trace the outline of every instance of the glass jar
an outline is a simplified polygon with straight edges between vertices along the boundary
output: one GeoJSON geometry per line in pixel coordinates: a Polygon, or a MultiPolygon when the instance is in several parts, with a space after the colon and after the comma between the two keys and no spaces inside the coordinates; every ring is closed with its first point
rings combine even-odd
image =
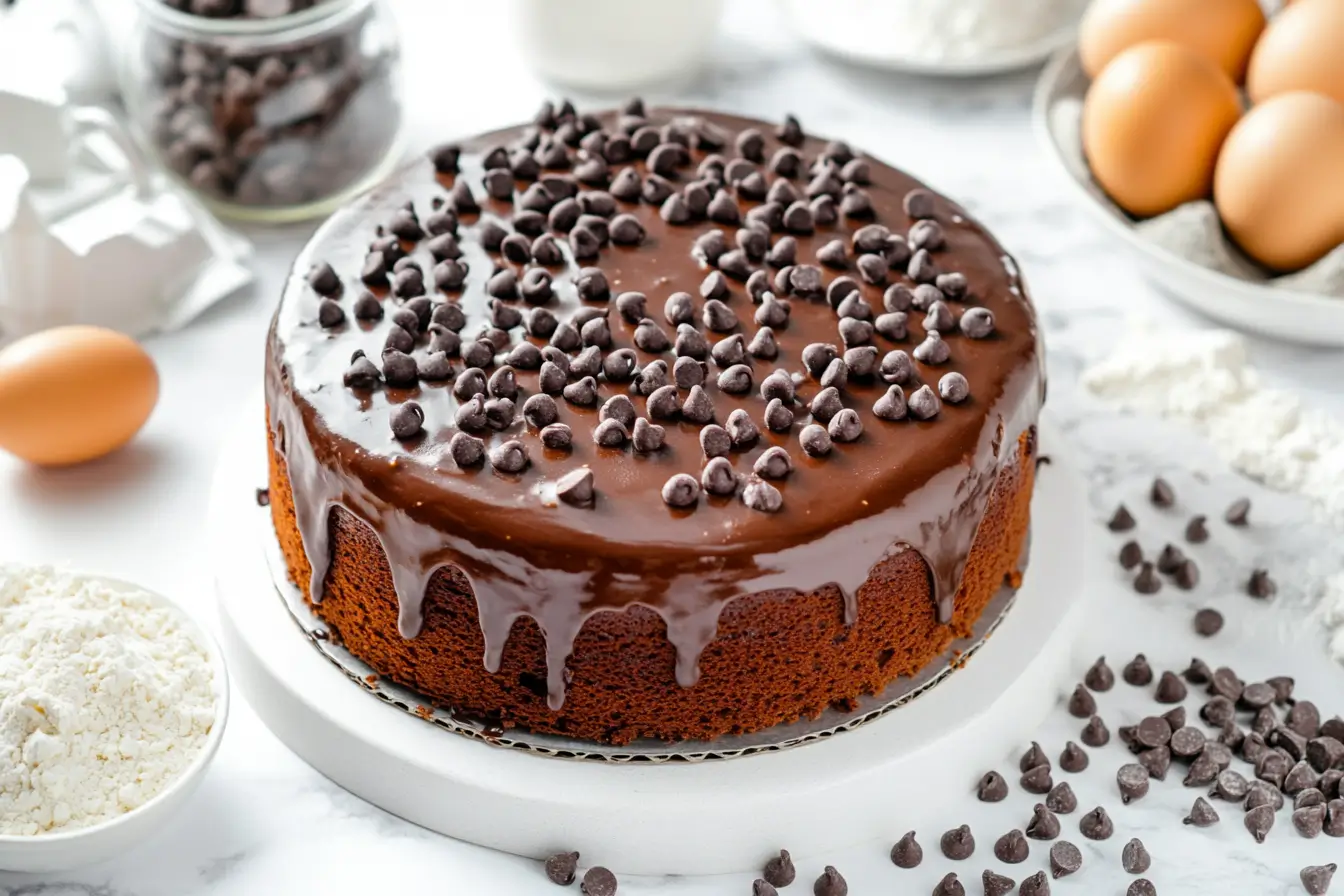
{"type": "Polygon", "coordinates": [[[245,220],[292,221],[324,214],[389,174],[402,151],[401,56],[396,26],[384,0],[323,0],[296,12],[272,18],[211,18],[177,10],[178,0],[137,0],[138,18],[123,59],[123,93],[136,134],[169,173],[192,189],[219,215],[245,220]]]}

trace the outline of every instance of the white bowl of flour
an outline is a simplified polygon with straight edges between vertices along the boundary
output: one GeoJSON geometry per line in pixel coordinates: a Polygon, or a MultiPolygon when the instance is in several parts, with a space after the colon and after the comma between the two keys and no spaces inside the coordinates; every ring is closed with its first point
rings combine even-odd
{"type": "Polygon", "coordinates": [[[228,678],[220,648],[206,629],[170,600],[131,583],[42,567],[0,566],[0,871],[57,872],[90,864],[118,855],[160,830],[192,794],[217,751],[225,729],[229,702],[228,678]]]}

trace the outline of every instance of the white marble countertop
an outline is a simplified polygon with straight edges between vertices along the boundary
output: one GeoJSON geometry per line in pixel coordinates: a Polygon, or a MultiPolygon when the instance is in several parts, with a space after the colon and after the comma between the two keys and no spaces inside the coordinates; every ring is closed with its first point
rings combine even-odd
{"type": "MultiPolygon", "coordinates": [[[[1212,665],[1230,664],[1248,679],[1290,673],[1327,714],[1344,711],[1344,670],[1329,663],[1321,631],[1305,621],[1306,559],[1328,564],[1335,535],[1312,523],[1304,501],[1270,494],[1227,471],[1200,441],[1168,423],[1120,416],[1080,393],[1076,376],[1084,364],[1102,355],[1129,313],[1149,313],[1174,328],[1209,326],[1163,299],[1073,203],[1038,151],[1029,123],[1030,72],[1001,79],[946,82],[901,77],[844,66],[809,53],[773,19],[768,1],[735,3],[707,75],[677,92],[647,95],[774,118],[793,110],[811,131],[837,135],[920,176],[969,206],[1017,256],[1033,288],[1049,348],[1050,410],[1069,436],[1069,450],[1089,477],[1092,517],[1088,578],[1077,585],[1099,598],[1087,646],[1120,664],[1142,649],[1157,668],[1182,669],[1196,652],[1212,665]],[[1119,542],[1098,524],[1122,498],[1141,516],[1140,538],[1154,550],[1178,536],[1186,515],[1203,511],[1214,517],[1241,493],[1255,497],[1254,526],[1237,532],[1215,522],[1212,542],[1193,549],[1205,575],[1199,589],[1139,599],[1111,560],[1119,542]],[[1269,566],[1281,585],[1279,601],[1257,605],[1239,593],[1251,565],[1269,566]],[[1181,506],[1164,516],[1147,507],[1143,496],[1156,470],[1176,484],[1181,506]],[[1221,607],[1229,624],[1218,638],[1197,643],[1188,623],[1195,606],[1221,607]]],[[[2,895],[172,896],[274,893],[486,893],[506,896],[554,892],[536,863],[457,843],[402,822],[342,791],[296,759],[239,700],[219,758],[193,802],[170,829],[118,861],[67,875],[38,878],[0,873],[2,895]]],[[[260,383],[262,337],[285,269],[309,229],[255,232],[260,278],[256,289],[213,310],[186,330],[148,343],[163,375],[163,398],[145,433],[131,447],[100,463],[68,471],[36,471],[0,456],[0,555],[29,562],[56,561],[128,578],[203,607],[211,605],[211,545],[202,542],[203,516],[218,445],[260,383]]],[[[1082,775],[1068,776],[1084,809],[1103,803],[1116,821],[1116,837],[1099,845],[1078,837],[1076,816],[1063,818],[1065,835],[1084,849],[1084,874],[1055,884],[1056,892],[1124,893],[1119,851],[1129,836],[1142,836],[1155,859],[1150,876],[1163,894],[1300,892],[1298,868],[1344,857],[1344,840],[1302,840],[1282,813],[1268,843],[1257,847],[1241,826],[1239,810],[1219,803],[1223,824],[1200,831],[1179,824],[1197,791],[1180,787],[1177,770],[1143,802],[1121,807],[1112,775],[1127,755],[1114,740],[1082,775]]],[[[398,5],[406,29],[414,145],[528,117],[546,91],[507,48],[477,38],[490,32],[466,1],[406,0],[398,5]]],[[[980,843],[976,856],[955,869],[937,853],[938,830],[921,830],[919,806],[892,806],[891,841],[861,845],[839,855],[810,855],[807,844],[785,844],[799,860],[799,883],[786,892],[807,892],[823,864],[834,864],[848,877],[851,893],[928,892],[946,870],[958,870],[977,895],[998,834],[1026,824],[1033,799],[1018,790],[1000,805],[977,804],[970,790],[980,770],[967,770],[966,781],[948,781],[947,800],[961,803],[980,843]],[[919,831],[927,859],[917,871],[898,871],[885,858],[891,842],[911,827],[919,831]]],[[[1344,355],[1253,341],[1252,355],[1267,377],[1338,413],[1344,412],[1344,355]]],[[[750,877],[625,879],[621,894],[750,894],[750,877]]],[[[1157,708],[1147,694],[1122,684],[1099,700],[1111,730],[1157,708]]],[[[1060,709],[1043,727],[1040,739],[1053,757],[1082,726],[1060,709]]],[[[1030,862],[1007,872],[1018,879],[1046,866],[1045,849],[1036,843],[1030,862]]],[[[1014,772],[1023,744],[1004,744],[1003,773],[1014,772]]]]}

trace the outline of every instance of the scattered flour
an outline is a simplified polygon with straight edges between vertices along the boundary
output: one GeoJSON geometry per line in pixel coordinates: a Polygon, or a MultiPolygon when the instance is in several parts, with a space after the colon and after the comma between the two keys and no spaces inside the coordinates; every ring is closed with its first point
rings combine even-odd
{"type": "Polygon", "coordinates": [[[208,657],[186,633],[174,612],[161,606],[146,592],[44,568],[0,566],[0,835],[36,835],[89,826],[109,820],[149,801],[181,775],[203,746],[215,721],[214,673],[208,657]]]}
{"type": "MultiPolygon", "coordinates": [[[[1109,357],[1083,371],[1082,383],[1095,394],[1129,409],[1187,421],[1208,438],[1217,452],[1236,470],[1275,489],[1307,497],[1328,522],[1344,533],[1344,424],[1324,412],[1307,408],[1296,394],[1261,386],[1256,370],[1247,361],[1244,338],[1230,331],[1169,331],[1147,322],[1131,327],[1109,357]]],[[[1344,573],[1326,581],[1317,611],[1326,625],[1335,630],[1330,650],[1337,659],[1344,660],[1344,573]]]]}

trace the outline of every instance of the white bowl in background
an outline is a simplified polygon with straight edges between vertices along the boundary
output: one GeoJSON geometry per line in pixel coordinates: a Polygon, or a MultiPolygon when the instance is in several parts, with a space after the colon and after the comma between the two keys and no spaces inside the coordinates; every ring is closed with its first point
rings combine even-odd
{"type": "Polygon", "coordinates": [[[150,595],[155,602],[175,612],[187,633],[209,657],[215,693],[215,720],[207,739],[190,765],[160,793],[142,805],[114,819],[92,826],[54,833],[31,836],[0,835],[0,870],[30,873],[60,872],[97,863],[121,854],[164,829],[169,819],[186,804],[203,778],[221,743],[227,722],[230,697],[228,674],[221,648],[205,626],[183,607],[163,596],[134,583],[102,576],[87,576],[115,588],[139,591],[150,595]]]}
{"type": "Polygon", "coordinates": [[[1308,345],[1344,347],[1344,299],[1288,288],[1269,281],[1245,280],[1195,263],[1142,236],[1133,221],[1094,193],[1097,188],[1086,173],[1074,170],[1053,117],[1062,103],[1080,101],[1088,82],[1075,48],[1058,54],[1043,70],[1036,88],[1033,106],[1034,125],[1042,146],[1082,206],[1108,231],[1120,239],[1155,285],[1175,299],[1221,323],[1255,334],[1308,345]]]}

